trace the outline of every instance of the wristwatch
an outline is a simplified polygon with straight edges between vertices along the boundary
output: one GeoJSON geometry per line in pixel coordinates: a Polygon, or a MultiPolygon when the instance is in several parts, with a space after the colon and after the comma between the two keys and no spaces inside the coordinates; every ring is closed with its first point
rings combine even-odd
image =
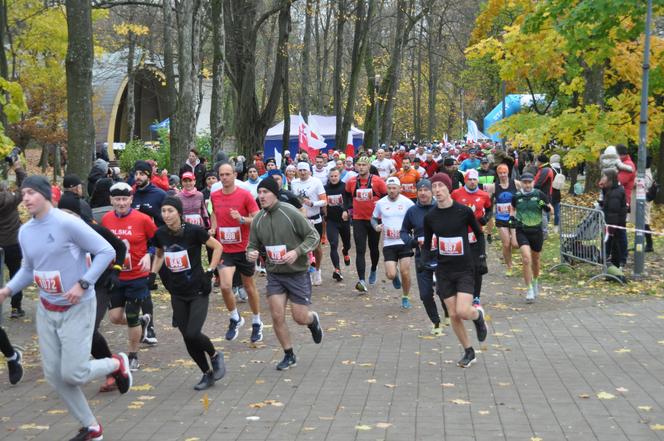
{"type": "Polygon", "coordinates": [[[78,282],[82,289],[86,290],[90,287],[90,283],[82,279],[81,278],[78,282]]]}

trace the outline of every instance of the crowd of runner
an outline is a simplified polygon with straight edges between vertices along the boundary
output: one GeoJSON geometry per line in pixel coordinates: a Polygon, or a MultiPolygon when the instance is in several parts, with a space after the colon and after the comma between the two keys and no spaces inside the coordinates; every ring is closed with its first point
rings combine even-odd
{"type": "MultiPolygon", "coordinates": [[[[483,275],[487,273],[487,244],[492,242],[494,227],[500,240],[505,276],[513,276],[512,250],[520,250],[526,302],[534,302],[540,291],[540,258],[552,213],[555,230],[559,224],[561,157],[522,154],[491,144],[433,143],[362,150],[351,157],[333,150],[311,157],[284,151],[280,162],[258,154],[250,161],[240,156],[227,159],[223,153],[213,165],[206,165],[193,148],[178,175],[170,175],[153,161],[138,161],[123,180],[118,169],[101,159],[96,161],[87,183],[90,199],[84,199],[83,183],[76,175],[65,176],[61,191],[41,176],[26,176],[18,164],[12,164],[20,191],[0,191],[0,208],[5,226],[0,237],[11,279],[0,291],[0,303],[11,296],[12,318],[24,317],[21,290],[35,281],[38,287],[37,326],[45,376],[83,427],[73,440],[94,440],[102,438],[102,428],[91,412],[80,386],[97,377],[107,377],[101,391],[127,392],[139,367],[139,344],[157,345],[155,320],[169,322],[181,332],[187,351],[203,374],[196,390],[206,390],[225,375],[224,355],[202,331],[208,313],[209,295],[218,288],[228,311],[227,341],[236,340],[246,323],[237,307],[247,302],[252,315],[250,342],[257,343],[264,339],[256,272],[267,275],[265,292],[275,334],[285,354],[275,368],[283,371],[297,364],[286,320],[287,303],[296,324],[307,326],[316,344],[324,339],[319,315],[311,308],[314,289],[325,279],[337,281],[352,278],[357,295],[366,296],[377,282],[377,269],[382,255],[386,277],[401,294],[400,308],[411,309],[411,265],[415,268],[417,291],[432,325],[431,334],[441,336],[443,327],[450,325],[465,351],[457,365],[468,368],[477,358],[463,321],[472,320],[480,343],[486,339],[487,331],[481,297],[483,275]],[[127,327],[127,348],[113,355],[99,327],[107,311],[111,324],[127,327]],[[156,317],[150,292],[157,288],[157,278],[171,296],[172,317],[156,317]],[[21,226],[17,207],[22,200],[32,219],[21,226]],[[324,274],[325,247],[333,270],[324,274]],[[434,293],[438,296],[445,316],[440,316],[434,293]],[[90,347],[90,354],[80,352],[81,347],[90,347]],[[354,259],[355,275],[349,269],[354,259]]],[[[8,361],[10,384],[17,384],[23,376],[21,352],[12,346],[5,331],[0,327],[0,348],[8,361]]],[[[617,197],[624,206],[625,196],[608,194],[610,203],[617,197]]]]}

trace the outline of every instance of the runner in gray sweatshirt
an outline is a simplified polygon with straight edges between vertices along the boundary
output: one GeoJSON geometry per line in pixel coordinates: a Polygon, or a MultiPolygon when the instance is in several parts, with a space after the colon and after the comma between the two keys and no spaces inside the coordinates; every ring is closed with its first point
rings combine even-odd
{"type": "Polygon", "coordinates": [[[51,186],[43,176],[30,176],[22,183],[22,196],[24,205],[33,218],[20,228],[19,237],[23,258],[21,269],[0,292],[0,302],[34,282],[39,286],[40,297],[36,315],[36,323],[45,378],[52,385],[71,413],[84,426],[72,440],[98,440],[103,438],[101,427],[91,411],[81,386],[95,378],[113,374],[120,390],[124,394],[131,386],[131,376],[126,355],[121,353],[110,358],[89,360],[96,310],[94,283],[115,257],[115,252],[110,244],[81,220],[53,207],[51,201],[51,186]],[[96,257],[88,267],[86,263],[86,252],[96,257]]]}

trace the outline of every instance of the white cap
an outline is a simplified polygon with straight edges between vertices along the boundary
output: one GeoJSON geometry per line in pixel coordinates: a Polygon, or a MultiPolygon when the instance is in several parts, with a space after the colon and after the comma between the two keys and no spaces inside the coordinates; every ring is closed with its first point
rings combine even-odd
{"type": "Polygon", "coordinates": [[[399,149],[399,150],[404,151],[406,150],[406,147],[402,145],[401,145],[399,149]]]}
{"type": "Polygon", "coordinates": [[[479,175],[478,176],[478,171],[475,169],[471,169],[466,172],[465,177],[467,179],[478,179],[479,175]]]}
{"type": "Polygon", "coordinates": [[[310,165],[306,162],[299,162],[297,165],[297,169],[300,170],[306,170],[310,171],[310,165]]]}
{"type": "Polygon", "coordinates": [[[389,177],[386,181],[386,185],[401,185],[400,181],[397,177],[391,176],[393,177],[389,177]]]}
{"type": "Polygon", "coordinates": [[[290,151],[289,150],[285,150],[284,152],[284,156],[288,156],[290,155],[290,151]]]}

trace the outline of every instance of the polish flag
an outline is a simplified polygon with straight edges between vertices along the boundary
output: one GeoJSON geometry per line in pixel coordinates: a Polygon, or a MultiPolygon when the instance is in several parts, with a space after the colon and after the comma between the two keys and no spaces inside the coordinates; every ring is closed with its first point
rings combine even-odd
{"type": "Polygon", "coordinates": [[[354,157],[355,153],[355,148],[353,144],[353,140],[352,133],[349,129],[347,136],[346,153],[347,158],[348,157],[354,157]]]}

